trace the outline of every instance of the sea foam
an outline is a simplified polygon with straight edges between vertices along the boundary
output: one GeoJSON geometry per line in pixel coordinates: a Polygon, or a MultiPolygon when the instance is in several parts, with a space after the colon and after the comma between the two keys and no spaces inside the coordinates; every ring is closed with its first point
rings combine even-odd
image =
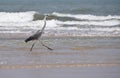
{"type": "MultiPolygon", "coordinates": [[[[47,21],[46,27],[45,29],[46,33],[56,35],[63,35],[61,34],[68,35],[76,35],[89,36],[91,35],[98,36],[102,35],[101,36],[105,35],[106,36],[110,35],[113,36],[119,36],[120,32],[120,16],[114,15],[103,16],[99,16],[87,14],[68,14],[58,13],[54,12],[54,13],[48,15],[53,18],[45,20],[47,21]],[[66,19],[68,20],[64,20],[67,16],[69,18],[66,19]],[[71,18],[75,18],[73,19],[71,19],[71,18]],[[63,19],[62,21],[61,18],[63,19]],[[79,20],[74,20],[77,19],[79,20]],[[54,17],[55,15],[55,19],[54,17]]],[[[44,21],[42,19],[34,20],[34,15],[37,13],[39,17],[41,17],[38,12],[33,11],[30,11],[26,12],[0,12],[0,33],[33,33],[31,32],[39,30],[43,27],[44,21]]],[[[42,14],[42,18],[44,15],[45,14],[42,14]]]]}
{"type": "Polygon", "coordinates": [[[31,11],[29,12],[10,12],[12,13],[8,12],[0,12],[0,22],[26,22],[34,20],[33,19],[33,15],[37,12],[31,11]]]}
{"type": "Polygon", "coordinates": [[[112,15],[104,16],[99,16],[87,14],[86,15],[82,14],[66,14],[54,12],[51,14],[61,17],[70,17],[78,19],[87,20],[103,20],[116,19],[120,19],[120,16],[116,15],[110,16],[112,15]]]}

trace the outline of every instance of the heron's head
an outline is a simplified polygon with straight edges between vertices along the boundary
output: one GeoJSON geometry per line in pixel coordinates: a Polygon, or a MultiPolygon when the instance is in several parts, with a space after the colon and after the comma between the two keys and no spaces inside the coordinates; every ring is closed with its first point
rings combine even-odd
{"type": "Polygon", "coordinates": [[[47,13],[44,18],[46,20],[49,15],[47,13]]]}
{"type": "Polygon", "coordinates": [[[44,15],[47,17],[50,15],[46,14],[44,15]]]}
{"type": "Polygon", "coordinates": [[[45,14],[44,17],[44,21],[46,21],[46,20],[49,15],[47,14],[45,14]]]}

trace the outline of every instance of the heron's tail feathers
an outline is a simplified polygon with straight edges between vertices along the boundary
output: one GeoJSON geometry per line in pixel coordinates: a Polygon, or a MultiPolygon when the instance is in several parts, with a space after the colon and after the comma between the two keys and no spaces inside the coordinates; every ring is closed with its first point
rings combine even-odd
{"type": "Polygon", "coordinates": [[[32,40],[36,40],[32,37],[30,37],[26,39],[25,40],[26,43],[32,40]]]}
{"type": "Polygon", "coordinates": [[[31,40],[30,37],[26,39],[25,40],[26,43],[31,40]]]}

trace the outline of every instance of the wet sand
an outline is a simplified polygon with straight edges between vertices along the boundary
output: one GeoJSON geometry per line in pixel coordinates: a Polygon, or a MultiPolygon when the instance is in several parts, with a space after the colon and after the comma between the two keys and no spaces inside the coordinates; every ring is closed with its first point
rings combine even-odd
{"type": "Polygon", "coordinates": [[[44,37],[42,39],[44,43],[54,49],[53,51],[48,50],[40,44],[39,43],[35,45],[32,52],[29,51],[30,48],[32,44],[32,42],[31,42],[27,44],[24,42],[24,38],[16,39],[9,39],[7,38],[3,39],[3,37],[0,41],[0,77],[3,78],[74,78],[72,77],[79,78],[120,78],[120,38],[115,37],[111,38],[105,37],[107,38],[95,37],[97,38],[89,37],[55,37],[53,38],[49,37],[44,37]]]}
{"type": "Polygon", "coordinates": [[[74,78],[72,77],[79,78],[119,78],[120,76],[119,72],[120,73],[119,69],[120,71],[120,67],[118,66],[113,66],[111,67],[75,67],[69,68],[71,67],[61,68],[62,67],[58,68],[46,68],[34,69],[36,68],[30,69],[6,69],[8,70],[2,69],[0,71],[0,76],[3,78],[62,78],[60,77],[65,78],[74,78]]]}

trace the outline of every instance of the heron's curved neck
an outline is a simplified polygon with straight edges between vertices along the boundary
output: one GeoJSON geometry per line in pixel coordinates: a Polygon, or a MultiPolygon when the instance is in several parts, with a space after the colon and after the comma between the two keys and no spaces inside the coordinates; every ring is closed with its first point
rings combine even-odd
{"type": "Polygon", "coordinates": [[[42,33],[46,25],[46,20],[47,16],[45,16],[44,19],[44,24],[42,29],[41,31],[42,33]]]}

